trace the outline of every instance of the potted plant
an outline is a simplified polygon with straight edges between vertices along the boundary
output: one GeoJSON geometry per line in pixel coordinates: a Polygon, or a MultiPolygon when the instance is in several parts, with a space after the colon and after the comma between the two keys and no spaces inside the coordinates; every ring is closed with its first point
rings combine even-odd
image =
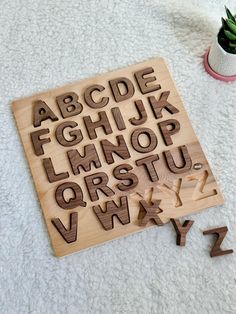
{"type": "Polygon", "coordinates": [[[207,72],[215,78],[220,80],[227,81],[231,81],[236,80],[236,19],[234,15],[230,11],[226,6],[225,8],[227,17],[226,19],[222,18],[222,26],[211,47],[206,53],[204,57],[204,65],[207,72]]]}

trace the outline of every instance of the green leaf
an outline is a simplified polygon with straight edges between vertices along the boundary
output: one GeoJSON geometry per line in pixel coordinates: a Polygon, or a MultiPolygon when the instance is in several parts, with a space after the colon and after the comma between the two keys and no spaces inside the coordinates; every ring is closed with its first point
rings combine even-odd
{"type": "Polygon", "coordinates": [[[231,21],[236,22],[235,18],[234,17],[228,8],[225,6],[225,9],[228,19],[233,20],[231,21]]]}
{"type": "Polygon", "coordinates": [[[232,41],[236,41],[236,35],[232,34],[230,31],[224,30],[224,32],[228,39],[230,39],[232,41]]]}
{"type": "Polygon", "coordinates": [[[223,29],[229,30],[227,29],[229,29],[227,24],[224,18],[223,17],[221,18],[222,24],[223,29]]]}
{"type": "Polygon", "coordinates": [[[232,22],[232,21],[227,19],[226,22],[230,30],[236,35],[236,24],[232,22]]]}
{"type": "Polygon", "coordinates": [[[236,48],[236,43],[231,43],[230,41],[229,45],[230,47],[235,48],[236,48]]]}

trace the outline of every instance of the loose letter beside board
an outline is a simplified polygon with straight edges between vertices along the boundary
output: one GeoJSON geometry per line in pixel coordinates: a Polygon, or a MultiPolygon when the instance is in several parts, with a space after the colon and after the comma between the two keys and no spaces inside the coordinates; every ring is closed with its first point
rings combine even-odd
{"type": "Polygon", "coordinates": [[[222,195],[192,127],[180,97],[165,63],[161,57],[59,88],[14,102],[13,109],[19,131],[29,163],[55,254],[60,257],[152,226],[159,226],[169,222],[170,218],[176,218],[196,212],[205,208],[223,203],[222,195]]]}

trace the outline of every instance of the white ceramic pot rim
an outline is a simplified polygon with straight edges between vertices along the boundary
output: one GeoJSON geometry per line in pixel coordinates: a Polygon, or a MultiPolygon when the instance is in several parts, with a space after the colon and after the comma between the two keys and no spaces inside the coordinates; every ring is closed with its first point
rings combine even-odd
{"type": "Polygon", "coordinates": [[[236,57],[236,54],[230,53],[223,49],[223,48],[219,43],[218,38],[218,34],[215,39],[217,44],[224,55],[229,55],[235,57],[236,57]]]}
{"type": "Polygon", "coordinates": [[[213,71],[223,76],[232,76],[236,75],[236,54],[229,53],[224,50],[220,45],[218,41],[218,37],[217,35],[211,47],[209,52],[208,59],[209,64],[213,71]]]}

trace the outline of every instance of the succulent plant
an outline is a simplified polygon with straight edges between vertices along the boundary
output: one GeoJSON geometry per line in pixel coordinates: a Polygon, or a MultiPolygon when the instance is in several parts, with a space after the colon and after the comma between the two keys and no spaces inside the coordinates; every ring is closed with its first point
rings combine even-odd
{"type": "Polygon", "coordinates": [[[218,34],[218,41],[221,46],[225,51],[229,53],[236,54],[236,19],[235,17],[226,6],[225,8],[227,17],[226,19],[222,18],[222,26],[218,34]]]}

